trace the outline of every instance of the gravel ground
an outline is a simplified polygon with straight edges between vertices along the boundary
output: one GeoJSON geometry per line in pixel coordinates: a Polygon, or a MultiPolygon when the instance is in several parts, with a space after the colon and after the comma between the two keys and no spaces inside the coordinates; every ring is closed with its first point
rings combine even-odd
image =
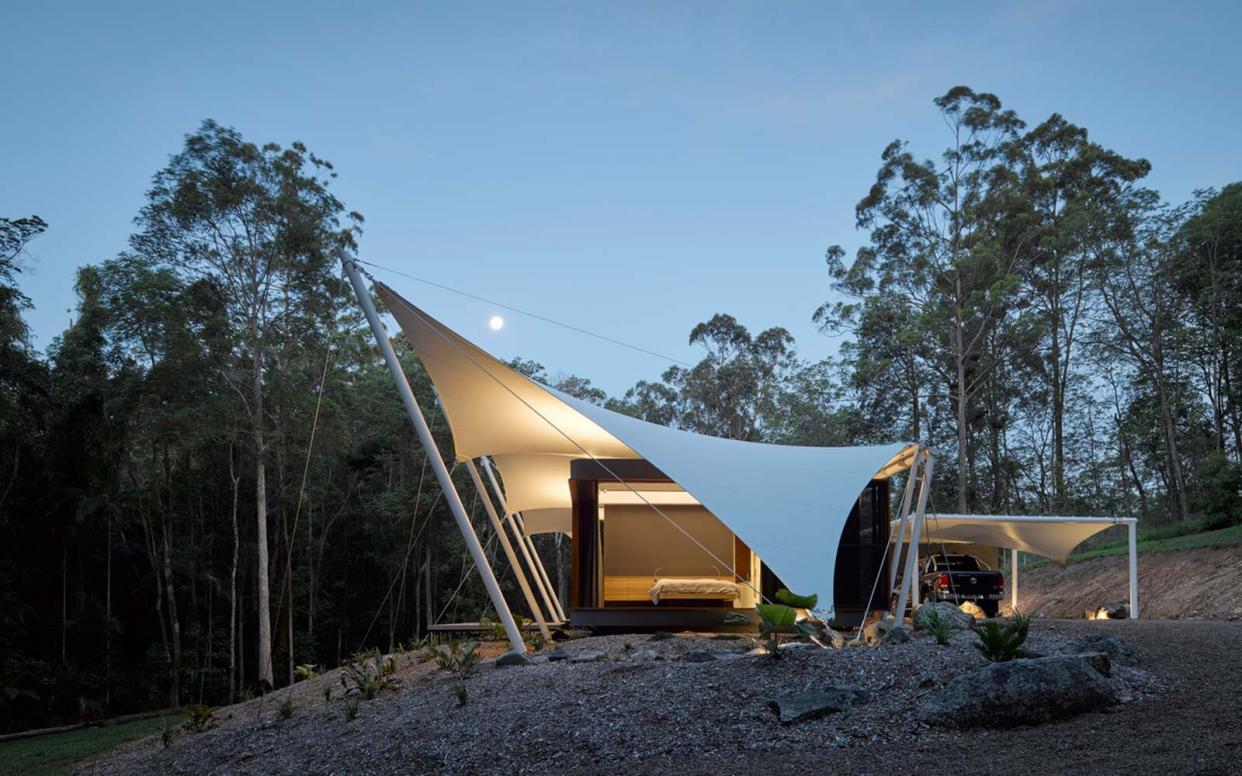
{"type": "Polygon", "coordinates": [[[610,658],[599,662],[563,662],[499,669],[486,665],[470,682],[470,704],[459,709],[449,690],[451,678],[411,657],[399,658],[401,688],[360,704],[359,718],[347,723],[339,693],[324,704],[322,686],[340,687],[338,670],[294,688],[295,716],[281,721],[277,709],[283,693],[223,710],[233,717],[207,733],[183,735],[166,751],[157,740],[137,743],[83,771],[101,774],[587,773],[768,774],[849,771],[853,773],[1235,773],[1242,748],[1241,696],[1242,622],[1144,620],[1131,622],[1037,621],[1028,648],[1051,655],[1076,637],[1101,632],[1116,633],[1138,649],[1138,668],[1115,667],[1113,680],[1126,702],[1109,711],[1034,728],[954,734],[926,728],[913,720],[918,701],[958,674],[984,664],[964,632],[945,648],[920,635],[907,645],[791,652],[780,660],[742,656],[748,642],[685,636],[654,641],[643,635],[590,638],[562,644],[571,656],[595,650],[610,658]],[[856,686],[871,691],[871,701],[828,717],[782,727],[766,703],[776,695],[825,684],[856,686]],[[709,650],[719,656],[703,663],[687,660],[709,650]]]}

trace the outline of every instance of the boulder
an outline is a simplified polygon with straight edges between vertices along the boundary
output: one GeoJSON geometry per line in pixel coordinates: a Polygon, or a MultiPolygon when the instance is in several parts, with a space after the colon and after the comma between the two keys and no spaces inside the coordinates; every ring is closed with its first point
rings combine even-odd
{"type": "Polygon", "coordinates": [[[568,661],[572,663],[578,663],[597,662],[604,659],[604,653],[597,650],[585,650],[573,656],[568,661]]]}
{"type": "Polygon", "coordinates": [[[963,629],[969,628],[975,621],[975,617],[949,602],[929,602],[923,604],[916,609],[913,618],[913,625],[916,630],[927,629],[930,618],[936,615],[953,622],[959,627],[963,629]]]}
{"type": "Polygon", "coordinates": [[[1092,653],[1097,652],[1106,654],[1112,662],[1122,665],[1134,665],[1138,662],[1137,657],[1132,647],[1116,635],[1104,633],[1087,635],[1070,643],[1065,652],[1075,654],[1092,653]]]}
{"type": "Polygon", "coordinates": [[[1094,655],[1064,655],[991,664],[981,669],[956,677],[919,708],[918,717],[925,724],[955,728],[991,727],[998,728],[1041,723],[1111,706],[1119,702],[1116,693],[1099,669],[1107,666],[1107,656],[1098,652],[1094,655]]]}
{"type": "Polygon", "coordinates": [[[907,643],[910,639],[909,629],[905,625],[893,623],[880,618],[863,629],[863,641],[869,645],[907,643]]]}
{"type": "Polygon", "coordinates": [[[516,652],[508,652],[496,659],[495,664],[497,668],[531,665],[531,660],[525,654],[516,652]]]}
{"type": "Polygon", "coordinates": [[[856,688],[836,686],[827,686],[780,696],[768,704],[778,716],[782,724],[790,724],[842,711],[867,700],[870,695],[864,690],[856,688]]]}
{"type": "Polygon", "coordinates": [[[965,601],[958,607],[959,611],[971,617],[972,621],[978,619],[980,620],[988,618],[986,614],[977,604],[972,601],[965,601]]]}
{"type": "Polygon", "coordinates": [[[718,658],[714,653],[701,650],[687,652],[683,658],[685,662],[699,663],[716,661],[718,658]]]}
{"type": "Polygon", "coordinates": [[[558,648],[546,653],[546,657],[549,662],[556,662],[568,660],[570,656],[562,649],[558,648]]]}

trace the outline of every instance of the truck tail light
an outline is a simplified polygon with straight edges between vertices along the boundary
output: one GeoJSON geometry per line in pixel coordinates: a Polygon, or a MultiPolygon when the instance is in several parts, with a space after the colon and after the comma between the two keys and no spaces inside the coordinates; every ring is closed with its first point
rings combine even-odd
{"type": "Polygon", "coordinates": [[[1003,576],[998,576],[998,591],[1003,593],[1005,588],[1005,580],[1003,576]]]}
{"type": "Polygon", "coordinates": [[[950,588],[950,576],[946,573],[940,573],[937,578],[937,588],[943,590],[950,588]]]}

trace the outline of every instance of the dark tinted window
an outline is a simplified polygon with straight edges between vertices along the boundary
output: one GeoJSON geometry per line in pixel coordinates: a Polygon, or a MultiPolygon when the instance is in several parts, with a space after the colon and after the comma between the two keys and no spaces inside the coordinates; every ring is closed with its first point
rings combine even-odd
{"type": "Polygon", "coordinates": [[[972,556],[958,555],[951,555],[947,556],[938,556],[934,559],[935,571],[953,571],[974,572],[984,570],[977,559],[972,556]]]}

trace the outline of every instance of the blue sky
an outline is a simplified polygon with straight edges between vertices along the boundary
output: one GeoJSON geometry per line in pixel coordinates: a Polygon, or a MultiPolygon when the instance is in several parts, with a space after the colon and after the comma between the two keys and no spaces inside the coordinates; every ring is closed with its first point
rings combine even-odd
{"type": "MultiPolygon", "coordinates": [[[[881,149],[894,138],[908,139],[919,156],[938,154],[947,140],[930,100],[958,83],[995,93],[1031,124],[1059,111],[1112,149],[1153,162],[1149,183],[1172,201],[1242,178],[1242,14],[1233,3],[528,3],[8,3],[0,69],[7,106],[0,124],[0,215],[40,214],[51,227],[32,247],[23,287],[37,307],[26,316],[43,348],[71,319],[73,270],[122,250],[151,177],[205,117],[236,127],[255,142],[300,140],[337,166],[336,193],[367,218],[362,257],[688,360],[698,355],[685,341],[693,324],[727,311],[755,331],[778,324],[791,330],[805,358],[828,356],[838,343],[815,332],[809,316],[829,294],[822,253],[833,242],[854,250],[865,237],[854,229],[853,209],[874,178],[881,149]]],[[[485,328],[494,308],[390,275],[389,284],[498,355],[534,358],[555,372],[582,374],[615,393],[666,364],[511,315],[500,334],[485,328]]]]}

